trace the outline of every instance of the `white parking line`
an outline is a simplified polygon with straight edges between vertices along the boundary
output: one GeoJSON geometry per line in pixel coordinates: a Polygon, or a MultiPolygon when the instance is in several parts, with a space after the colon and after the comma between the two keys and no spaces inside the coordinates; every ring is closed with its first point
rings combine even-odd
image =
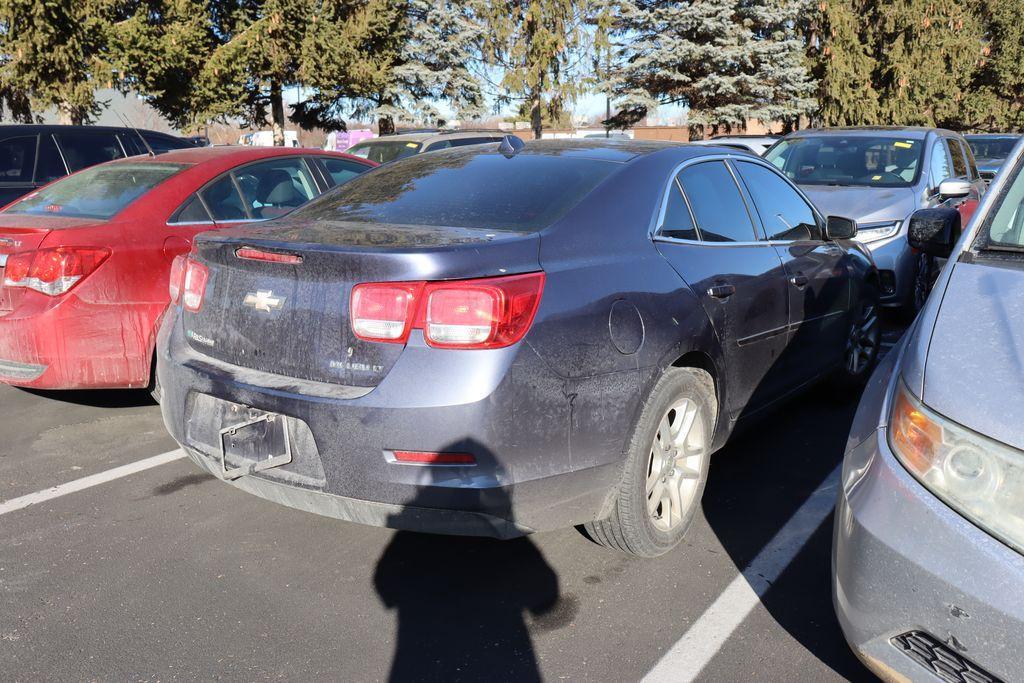
{"type": "Polygon", "coordinates": [[[671,648],[645,677],[644,681],[649,683],[693,681],[741,624],[832,511],[836,500],[841,468],[837,466],[742,573],[738,575],[715,601],[671,648]]]}
{"type": "Polygon", "coordinates": [[[185,457],[184,451],[178,449],[78,479],[47,489],[29,494],[0,503],[0,515],[8,513],[108,482],[177,460],[185,457]]]}

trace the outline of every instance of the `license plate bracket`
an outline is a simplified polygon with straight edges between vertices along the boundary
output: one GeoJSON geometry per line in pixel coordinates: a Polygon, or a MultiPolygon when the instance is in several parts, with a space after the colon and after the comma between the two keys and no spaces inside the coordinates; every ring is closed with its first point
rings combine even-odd
{"type": "Polygon", "coordinates": [[[219,430],[221,475],[223,479],[232,480],[240,477],[287,464],[293,461],[290,440],[283,416],[271,413],[261,413],[251,410],[246,421],[223,428],[219,430]],[[228,461],[242,461],[241,466],[228,461]]]}

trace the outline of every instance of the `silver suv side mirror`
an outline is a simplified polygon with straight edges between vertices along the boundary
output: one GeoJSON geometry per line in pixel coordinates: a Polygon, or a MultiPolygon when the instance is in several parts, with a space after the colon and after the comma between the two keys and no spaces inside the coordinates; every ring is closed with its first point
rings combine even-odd
{"type": "Polygon", "coordinates": [[[969,196],[972,190],[972,186],[970,182],[959,179],[946,179],[940,183],[938,190],[938,197],[942,200],[961,198],[969,196]]]}

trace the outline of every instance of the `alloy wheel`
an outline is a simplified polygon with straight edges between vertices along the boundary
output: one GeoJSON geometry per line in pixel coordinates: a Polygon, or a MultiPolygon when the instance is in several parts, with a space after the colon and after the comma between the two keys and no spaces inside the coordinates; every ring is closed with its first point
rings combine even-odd
{"type": "Polygon", "coordinates": [[[857,320],[853,325],[847,342],[846,353],[846,368],[850,375],[857,376],[872,364],[878,352],[880,336],[880,326],[877,313],[876,304],[865,302],[862,306],[857,320]]]}
{"type": "Polygon", "coordinates": [[[683,397],[667,410],[660,422],[652,444],[648,463],[646,485],[647,511],[655,527],[663,531],[671,531],[684,520],[697,494],[707,452],[704,421],[701,417],[699,403],[683,397]]]}

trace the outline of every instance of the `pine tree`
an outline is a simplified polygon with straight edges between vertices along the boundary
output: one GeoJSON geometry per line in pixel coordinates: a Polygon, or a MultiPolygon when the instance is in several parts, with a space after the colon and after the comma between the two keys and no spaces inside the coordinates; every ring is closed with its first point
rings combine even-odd
{"type": "Polygon", "coordinates": [[[528,103],[534,137],[539,139],[543,133],[542,109],[546,107],[551,118],[555,119],[585,88],[582,72],[586,61],[581,52],[587,44],[584,23],[587,11],[586,0],[478,0],[477,13],[486,28],[483,37],[483,56],[485,61],[502,74],[498,103],[503,104],[518,100],[528,103]]]}
{"type": "Polygon", "coordinates": [[[641,119],[652,107],[662,104],[682,104],[689,108],[691,122],[709,125],[714,131],[744,126],[748,119],[773,120],[794,120],[813,109],[813,86],[804,57],[804,45],[798,34],[796,19],[803,6],[803,0],[689,0],[668,4],[652,0],[624,0],[616,30],[625,67],[616,85],[622,107],[613,121],[616,127],[625,127],[641,119]]]}
{"type": "Polygon", "coordinates": [[[0,98],[18,119],[27,120],[54,106],[62,123],[81,124],[94,119],[103,107],[95,99],[95,90],[111,85],[112,73],[107,54],[108,34],[115,17],[114,0],[0,0],[0,98]]]}
{"type": "Polygon", "coordinates": [[[824,124],[832,126],[876,124],[880,122],[879,95],[874,82],[875,59],[873,38],[869,28],[873,19],[870,0],[821,0],[818,9],[820,13],[820,45],[809,45],[816,55],[816,63],[813,72],[818,79],[819,117],[824,124]]]}
{"type": "Polygon", "coordinates": [[[965,99],[964,120],[963,124],[965,128],[993,131],[1024,130],[1024,4],[1019,0],[980,0],[980,14],[984,23],[984,39],[982,53],[968,90],[970,96],[965,99]]]}

